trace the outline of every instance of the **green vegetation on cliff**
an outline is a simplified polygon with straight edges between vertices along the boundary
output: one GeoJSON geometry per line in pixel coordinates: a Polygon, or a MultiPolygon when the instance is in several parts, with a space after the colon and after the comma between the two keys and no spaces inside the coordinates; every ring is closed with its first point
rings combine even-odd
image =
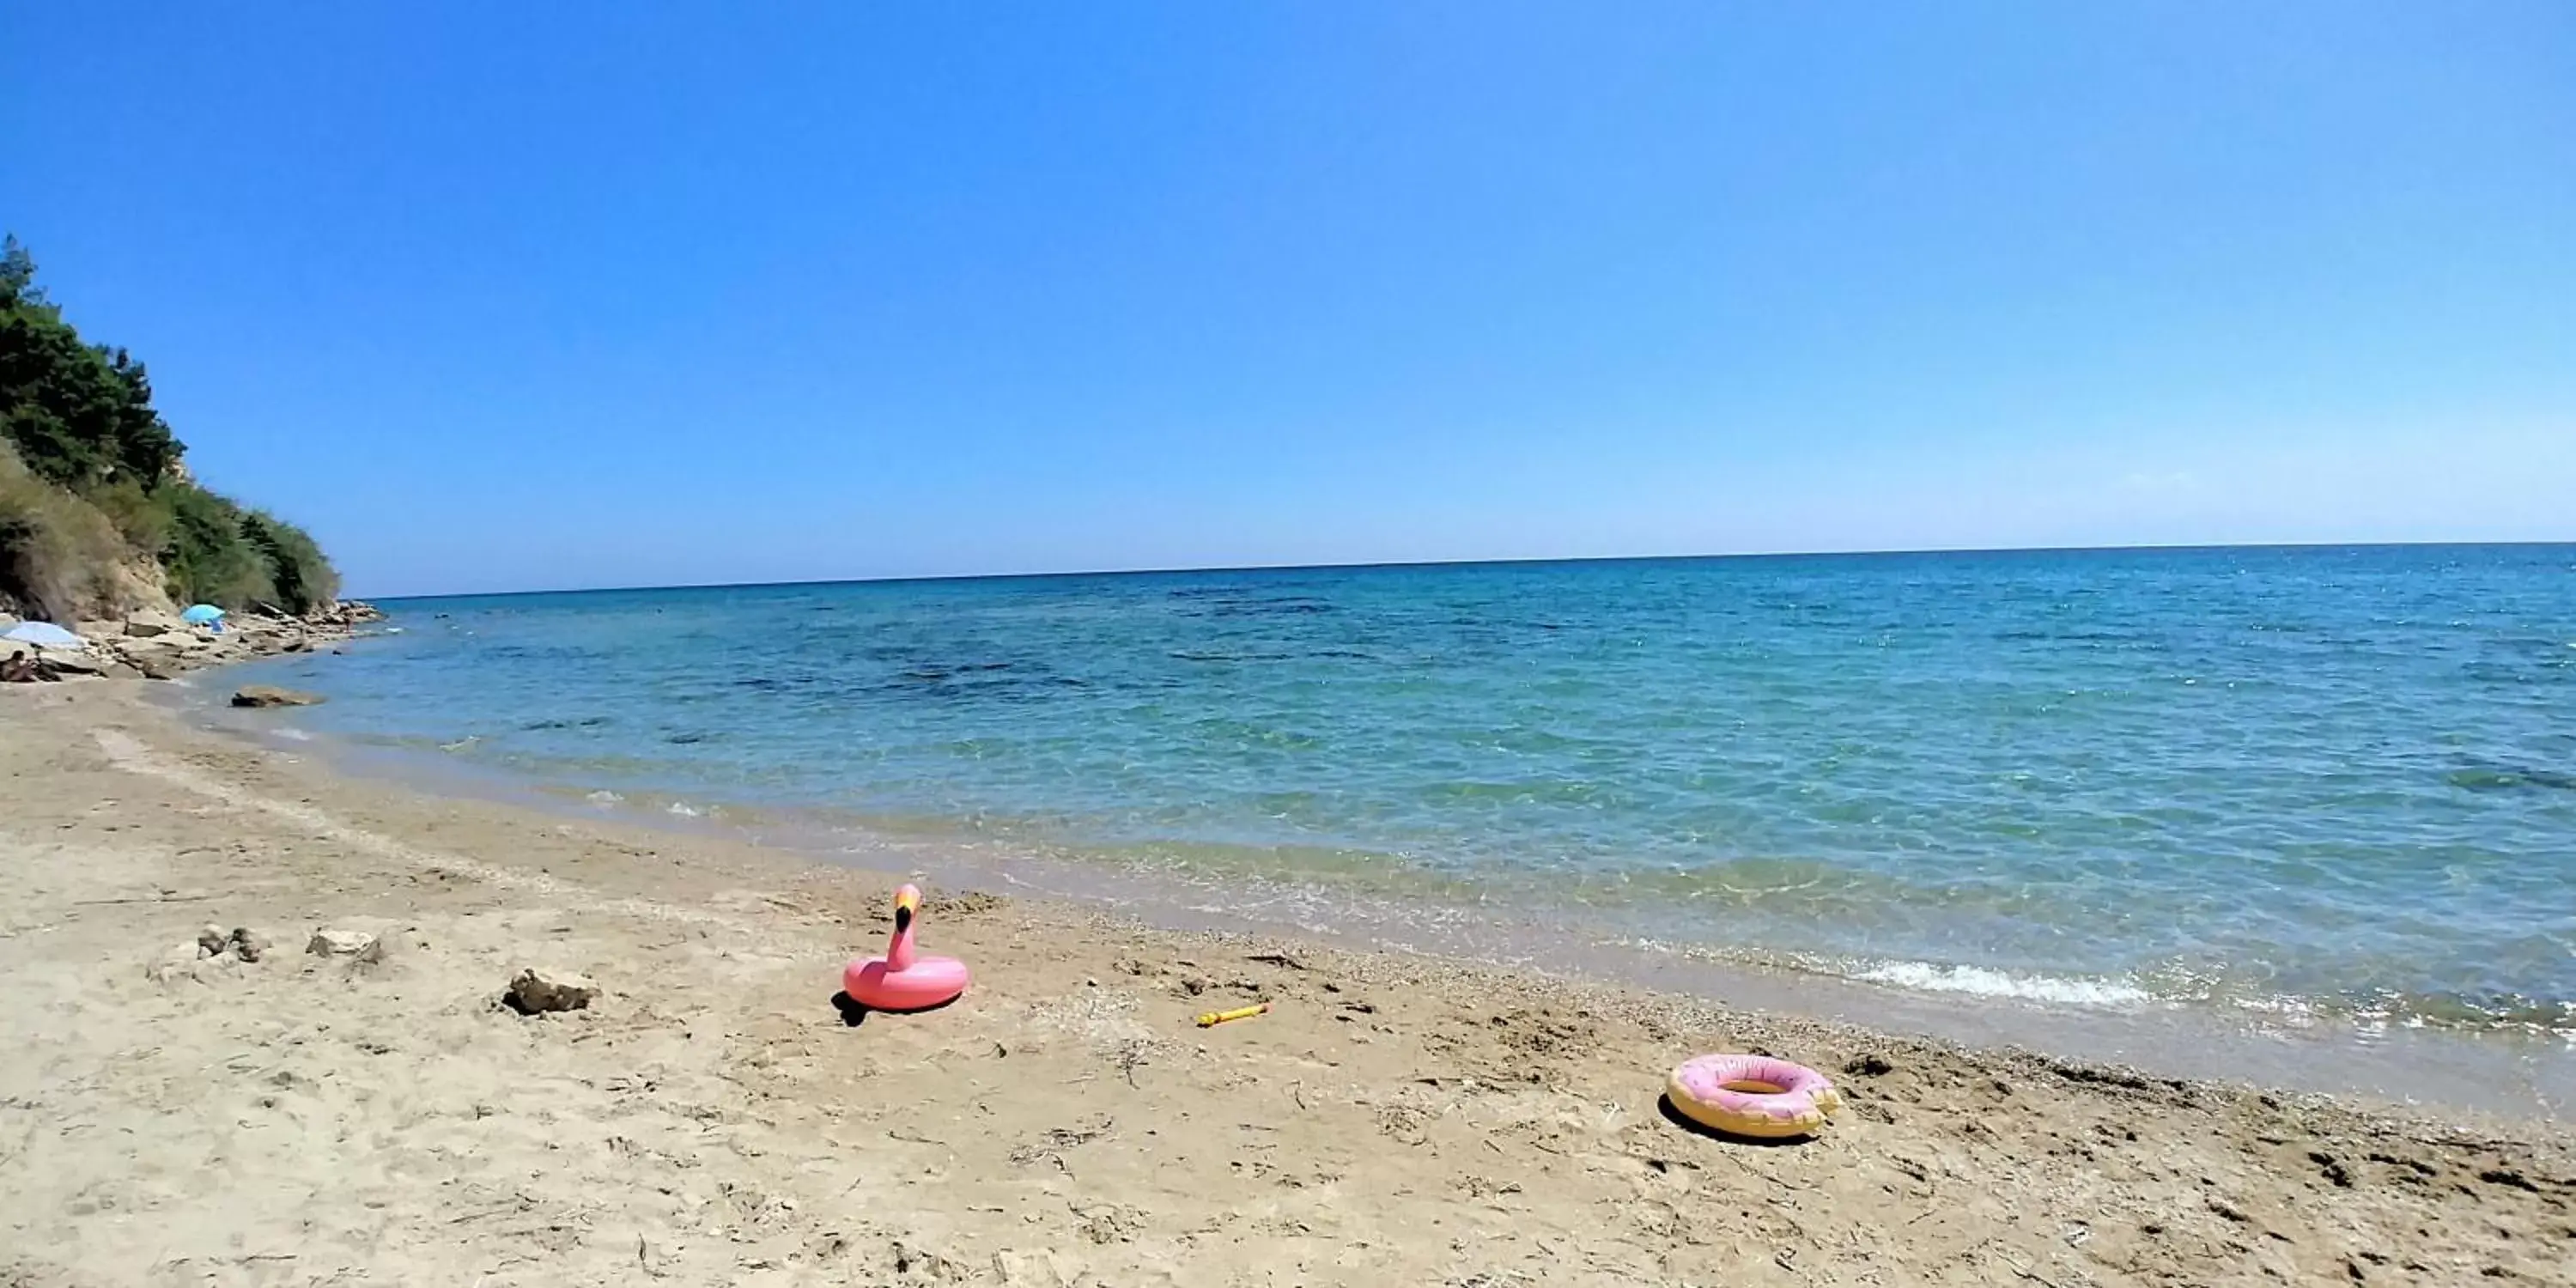
{"type": "Polygon", "coordinates": [[[176,603],[207,602],[230,608],[264,606],[301,614],[336,598],[338,576],[311,537],[294,526],[195,484],[181,464],[185,448],[153,407],[146,368],[124,350],[86,343],[34,281],[36,266],[13,236],[0,245],[0,606],[63,620],[121,613],[164,593],[176,603]]]}

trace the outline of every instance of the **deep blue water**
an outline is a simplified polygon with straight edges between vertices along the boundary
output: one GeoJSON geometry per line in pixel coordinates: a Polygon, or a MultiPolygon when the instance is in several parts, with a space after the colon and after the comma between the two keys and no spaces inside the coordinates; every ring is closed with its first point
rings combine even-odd
{"type": "Polygon", "coordinates": [[[332,656],[262,664],[267,677],[326,691],[331,703],[286,717],[314,731],[427,751],[628,809],[775,818],[1021,846],[1208,883],[1254,875],[1397,899],[1529,909],[1606,934],[1895,983],[2097,1005],[2202,1004],[2355,1020],[2576,1032],[2576,546],[1971,553],[1257,571],[545,594],[392,602],[397,633],[332,656]]]}

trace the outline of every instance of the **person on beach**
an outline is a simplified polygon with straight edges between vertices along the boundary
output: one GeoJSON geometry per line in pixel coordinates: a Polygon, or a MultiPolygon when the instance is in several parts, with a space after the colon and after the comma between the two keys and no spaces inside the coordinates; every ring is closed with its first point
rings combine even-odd
{"type": "Polygon", "coordinates": [[[29,683],[38,680],[36,661],[28,657],[24,650],[14,650],[6,663],[0,663],[0,683],[29,683]]]}

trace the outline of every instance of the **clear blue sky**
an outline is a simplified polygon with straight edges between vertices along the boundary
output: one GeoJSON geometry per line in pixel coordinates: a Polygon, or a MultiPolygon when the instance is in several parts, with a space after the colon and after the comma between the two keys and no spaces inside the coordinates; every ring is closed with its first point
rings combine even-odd
{"type": "Polygon", "coordinates": [[[312,526],[362,594],[1179,565],[1950,546],[2296,540],[2576,539],[2576,4],[2536,3],[1508,4],[668,5],[13,5],[0,23],[0,210],[84,332],[137,350],[203,478],[312,526]]]}

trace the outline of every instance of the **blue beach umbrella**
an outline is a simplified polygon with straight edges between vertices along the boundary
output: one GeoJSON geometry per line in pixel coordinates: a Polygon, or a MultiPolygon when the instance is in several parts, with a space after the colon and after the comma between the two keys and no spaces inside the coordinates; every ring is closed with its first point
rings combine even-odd
{"type": "Polygon", "coordinates": [[[181,615],[183,620],[192,625],[212,625],[220,621],[226,615],[223,609],[207,604],[199,603],[186,608],[181,615]]]}
{"type": "Polygon", "coordinates": [[[84,642],[76,634],[54,623],[42,621],[29,621],[17,625],[0,634],[0,638],[13,643],[32,645],[38,647],[84,647],[84,642]]]}

